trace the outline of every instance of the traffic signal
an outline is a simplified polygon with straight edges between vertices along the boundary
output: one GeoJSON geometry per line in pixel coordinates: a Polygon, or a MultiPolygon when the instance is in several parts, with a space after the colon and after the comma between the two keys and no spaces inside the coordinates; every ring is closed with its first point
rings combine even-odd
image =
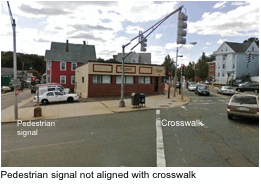
{"type": "Polygon", "coordinates": [[[177,35],[177,44],[184,44],[186,43],[186,39],[184,38],[187,34],[187,31],[185,30],[187,27],[187,23],[184,21],[187,21],[188,17],[188,16],[181,12],[179,12],[178,16],[177,35]]]}
{"type": "Polygon", "coordinates": [[[147,40],[147,39],[142,36],[144,35],[141,35],[141,49],[140,50],[145,52],[146,51],[147,43],[146,44],[147,40]]]}
{"type": "Polygon", "coordinates": [[[35,77],[34,75],[31,79],[31,81],[35,81],[35,77]]]}
{"type": "Polygon", "coordinates": [[[247,63],[250,63],[251,55],[251,53],[248,53],[247,56],[247,63]]]}
{"type": "Polygon", "coordinates": [[[181,75],[184,76],[185,76],[185,65],[183,63],[181,66],[181,75]]]}

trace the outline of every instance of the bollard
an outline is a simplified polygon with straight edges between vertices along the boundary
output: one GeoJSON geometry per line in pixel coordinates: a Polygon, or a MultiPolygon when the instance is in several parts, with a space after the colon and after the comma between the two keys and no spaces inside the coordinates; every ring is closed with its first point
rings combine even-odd
{"type": "Polygon", "coordinates": [[[38,106],[34,108],[34,117],[42,117],[42,108],[38,106]]]}

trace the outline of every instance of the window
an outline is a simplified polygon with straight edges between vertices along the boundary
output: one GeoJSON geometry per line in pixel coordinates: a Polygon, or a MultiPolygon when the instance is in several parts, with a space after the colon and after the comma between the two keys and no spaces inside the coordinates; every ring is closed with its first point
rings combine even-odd
{"type": "Polygon", "coordinates": [[[235,64],[233,64],[233,68],[235,68],[235,64]]]}
{"type": "Polygon", "coordinates": [[[50,70],[50,61],[45,62],[47,63],[47,70],[50,70]]]}
{"type": "Polygon", "coordinates": [[[74,71],[75,71],[76,66],[77,68],[77,63],[76,62],[72,62],[71,65],[71,70],[74,71]]]}
{"type": "Polygon", "coordinates": [[[218,73],[218,77],[220,77],[220,73],[218,73]]]}
{"type": "Polygon", "coordinates": [[[49,86],[48,91],[55,91],[55,87],[50,87],[49,86]]]}
{"type": "Polygon", "coordinates": [[[135,59],[133,59],[133,63],[135,63],[135,59]]]}
{"type": "Polygon", "coordinates": [[[252,55],[252,60],[254,60],[254,55],[252,55]]]}
{"type": "Polygon", "coordinates": [[[66,62],[61,62],[60,65],[60,70],[62,71],[66,71],[66,62]]]}
{"type": "Polygon", "coordinates": [[[110,84],[111,82],[111,76],[109,75],[93,75],[93,84],[110,84]]]}
{"type": "Polygon", "coordinates": [[[49,92],[48,94],[47,92],[47,96],[54,96],[54,93],[53,92],[49,92]]]}
{"type": "Polygon", "coordinates": [[[226,50],[227,52],[227,47],[226,50]]]}
{"type": "Polygon", "coordinates": [[[82,83],[84,83],[84,77],[82,77],[82,83]]]}
{"type": "Polygon", "coordinates": [[[138,83],[141,84],[151,84],[152,80],[151,82],[151,77],[139,77],[138,79],[138,83]]]}
{"type": "Polygon", "coordinates": [[[75,76],[71,76],[71,84],[75,84],[75,76]]]}
{"type": "MultiPolygon", "coordinates": [[[[135,77],[133,76],[124,76],[124,84],[135,84],[135,77]]],[[[116,76],[116,84],[121,84],[122,82],[121,76],[116,76]]]]}
{"type": "Polygon", "coordinates": [[[55,92],[55,95],[58,96],[62,96],[64,95],[60,92],[55,92]]]}
{"type": "Polygon", "coordinates": [[[233,54],[233,59],[235,59],[235,54],[233,54]]]}
{"type": "Polygon", "coordinates": [[[252,51],[254,51],[254,47],[252,47],[252,51]]]}
{"type": "Polygon", "coordinates": [[[213,69],[211,68],[208,70],[211,72],[213,72],[213,69]]]}
{"type": "Polygon", "coordinates": [[[224,54],[223,59],[224,60],[226,60],[226,56],[224,54]]]}
{"type": "Polygon", "coordinates": [[[218,69],[220,69],[220,66],[218,66],[218,69]]]}
{"type": "Polygon", "coordinates": [[[222,74],[223,78],[225,76],[223,72],[222,74]]]}
{"type": "Polygon", "coordinates": [[[225,68],[225,64],[223,64],[223,70],[225,68]]]}
{"type": "Polygon", "coordinates": [[[66,76],[62,76],[64,75],[60,76],[60,83],[62,84],[66,84],[66,76]]]}

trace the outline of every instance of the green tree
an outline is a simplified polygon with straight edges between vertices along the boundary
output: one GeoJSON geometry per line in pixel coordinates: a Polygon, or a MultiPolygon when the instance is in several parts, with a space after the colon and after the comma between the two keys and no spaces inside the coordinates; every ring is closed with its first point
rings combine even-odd
{"type": "Polygon", "coordinates": [[[173,58],[172,60],[168,54],[165,58],[164,63],[163,61],[162,67],[163,65],[166,69],[165,79],[168,79],[169,77],[169,72],[174,72],[172,68],[174,64],[173,58]]]}
{"type": "Polygon", "coordinates": [[[188,66],[186,68],[185,73],[186,79],[190,79],[195,77],[195,63],[193,62],[189,62],[188,66]]]}
{"type": "Polygon", "coordinates": [[[105,60],[99,57],[97,60],[97,62],[105,62],[105,60]]]}
{"type": "Polygon", "coordinates": [[[203,53],[201,57],[198,61],[196,65],[196,74],[201,80],[205,80],[208,76],[208,68],[207,59],[204,52],[203,53]]]}
{"type": "Polygon", "coordinates": [[[259,39],[254,37],[250,37],[252,38],[248,38],[248,39],[243,41],[243,43],[252,42],[256,42],[256,43],[259,47],[259,39]]]}

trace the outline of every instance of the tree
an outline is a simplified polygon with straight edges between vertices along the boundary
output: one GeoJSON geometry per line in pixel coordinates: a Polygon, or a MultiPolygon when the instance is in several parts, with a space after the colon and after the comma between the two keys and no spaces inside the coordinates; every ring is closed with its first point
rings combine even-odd
{"type": "Polygon", "coordinates": [[[190,79],[195,77],[195,63],[193,62],[189,62],[188,66],[186,68],[185,73],[186,79],[190,79]]]}
{"type": "Polygon", "coordinates": [[[196,75],[202,80],[206,79],[208,76],[208,68],[207,59],[204,52],[203,52],[202,56],[198,61],[196,65],[196,75]]]}
{"type": "Polygon", "coordinates": [[[245,39],[243,43],[252,42],[256,42],[256,43],[258,46],[259,48],[259,39],[254,37],[250,37],[252,38],[248,38],[246,41],[245,39]]]}
{"type": "Polygon", "coordinates": [[[165,59],[162,65],[163,66],[166,68],[166,73],[165,71],[166,75],[165,73],[165,79],[168,79],[169,77],[169,72],[173,72],[173,69],[172,68],[174,64],[174,60],[169,57],[171,56],[167,55],[165,58],[165,59]]]}
{"type": "Polygon", "coordinates": [[[97,62],[105,62],[105,60],[99,57],[97,60],[97,62]]]}

